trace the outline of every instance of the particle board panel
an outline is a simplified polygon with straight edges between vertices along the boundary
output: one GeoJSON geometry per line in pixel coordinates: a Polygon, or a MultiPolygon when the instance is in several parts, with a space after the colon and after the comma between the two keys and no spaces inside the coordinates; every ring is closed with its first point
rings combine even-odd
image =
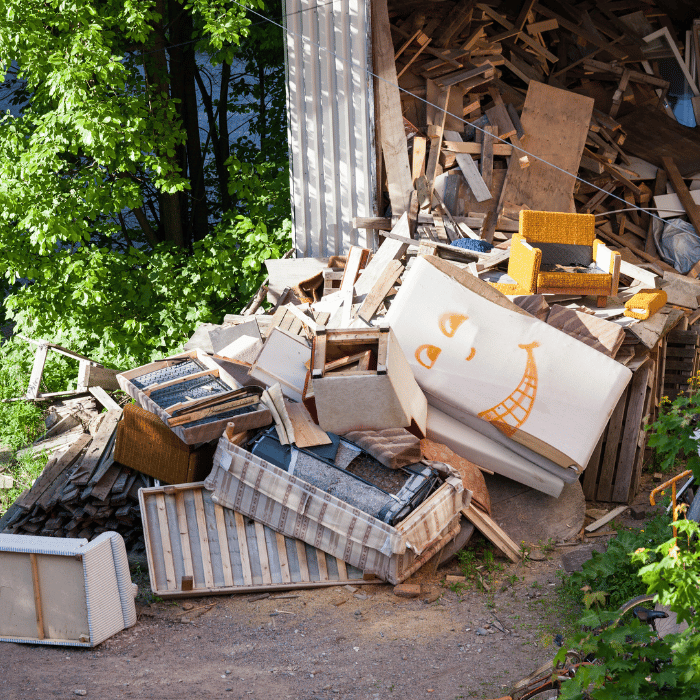
{"type": "Polygon", "coordinates": [[[200,483],[142,489],[139,494],[152,592],[163,597],[179,597],[300,588],[363,583],[363,572],[299,540],[285,536],[233,510],[214,503],[208,490],[200,483]],[[183,590],[182,578],[193,576],[193,590],[183,590]]]}

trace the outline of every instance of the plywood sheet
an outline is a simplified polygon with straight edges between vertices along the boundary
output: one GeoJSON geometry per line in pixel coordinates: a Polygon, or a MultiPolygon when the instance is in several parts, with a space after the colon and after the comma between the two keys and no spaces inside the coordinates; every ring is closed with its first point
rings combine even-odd
{"type": "Polygon", "coordinates": [[[525,150],[537,158],[530,158],[530,167],[522,169],[517,158],[511,158],[500,201],[516,206],[525,205],[531,210],[573,212],[573,193],[576,175],[587,136],[594,103],[594,99],[531,80],[521,115],[521,120],[525,135],[522,141],[525,150]]]}

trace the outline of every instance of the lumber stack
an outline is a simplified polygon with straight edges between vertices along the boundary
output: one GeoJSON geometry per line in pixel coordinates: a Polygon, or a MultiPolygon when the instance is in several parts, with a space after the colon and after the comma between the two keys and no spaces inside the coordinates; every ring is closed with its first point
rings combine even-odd
{"type": "Polygon", "coordinates": [[[56,408],[50,413],[56,421],[41,440],[24,450],[36,453],[48,452],[50,456],[47,465],[30,489],[23,492],[0,521],[0,530],[7,533],[59,537],[91,539],[104,532],[111,531],[119,532],[130,549],[142,549],[142,534],[138,501],[138,488],[151,485],[147,477],[115,462],[113,457],[116,428],[121,415],[121,409],[98,414],[94,407],[94,400],[74,400],[56,408]],[[79,425],[56,435],[55,430],[71,424],[70,417],[79,421],[79,425]],[[88,419],[85,425],[79,418],[88,419]]]}
{"type": "Polygon", "coordinates": [[[700,90],[696,76],[697,46],[674,32],[673,20],[651,2],[611,3],[483,3],[461,0],[454,2],[389,2],[386,19],[378,10],[374,42],[391,40],[394,63],[382,62],[376,56],[388,53],[382,45],[374,48],[380,78],[399,85],[400,110],[391,110],[393,95],[379,102],[378,115],[384,158],[384,201],[395,216],[409,210],[417,236],[446,243],[462,237],[505,240],[517,229],[518,213],[522,208],[561,211],[591,212],[600,216],[597,229],[602,239],[630,250],[629,262],[658,263],[649,214],[633,208],[654,206],[653,196],[666,195],[666,183],[700,170],[700,142],[676,121],[667,99],[671,85],[666,74],[668,62],[678,61],[677,73],[687,76],[692,110],[700,115],[700,90]],[[541,195],[525,199],[518,183],[520,169],[537,168],[540,158],[581,179],[577,180],[547,166],[538,176],[541,195]],[[529,93],[543,85],[565,91],[555,111],[559,118],[541,118],[553,92],[544,91],[528,110],[529,93]],[[406,147],[406,167],[397,167],[395,152],[389,163],[389,147],[400,129],[406,147]],[[557,195],[557,180],[563,179],[575,200],[557,195]],[[594,101],[591,109],[581,109],[582,95],[594,101]],[[675,150],[669,138],[690,147],[675,150]],[[571,136],[582,129],[582,144],[571,136]],[[545,147],[555,137],[556,151],[545,147]]]}

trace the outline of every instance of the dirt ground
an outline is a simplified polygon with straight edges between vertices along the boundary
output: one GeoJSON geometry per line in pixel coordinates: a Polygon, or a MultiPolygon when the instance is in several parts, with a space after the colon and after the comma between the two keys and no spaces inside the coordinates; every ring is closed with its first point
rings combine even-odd
{"type": "MultiPolygon", "coordinates": [[[[573,611],[563,608],[557,593],[562,570],[562,554],[572,549],[571,545],[534,547],[525,563],[515,564],[496,558],[496,570],[480,569],[489,591],[446,581],[446,576],[462,574],[456,563],[438,569],[430,562],[409,581],[421,584],[421,597],[413,599],[397,598],[391,585],[374,583],[284,592],[170,600],[156,599],[150,591],[146,565],[132,566],[132,577],[139,586],[137,626],[119,633],[93,649],[6,643],[0,645],[0,700],[68,699],[82,696],[102,700],[129,698],[163,700],[187,698],[330,700],[347,700],[499,698],[517,681],[551,659],[558,649],[552,642],[556,633],[567,633],[565,619],[573,611]]],[[[484,564],[483,549],[491,547],[476,533],[468,545],[476,552],[476,565],[484,564]]],[[[636,504],[648,504],[648,492],[656,485],[646,473],[636,504]]],[[[616,520],[629,527],[643,527],[644,520],[634,520],[628,512],[616,520]]],[[[613,532],[608,536],[588,538],[588,542],[605,542],[613,532]]],[[[587,504],[588,508],[611,508],[610,504],[587,504]]]]}
{"type": "Polygon", "coordinates": [[[516,565],[501,561],[492,593],[439,585],[446,575],[461,573],[456,567],[420,572],[421,598],[399,599],[390,585],[376,584],[274,593],[267,597],[242,595],[153,602],[145,577],[139,579],[138,624],[92,649],[16,644],[0,645],[0,700],[89,697],[107,700],[122,698],[235,698],[259,700],[290,697],[296,700],[413,698],[426,697],[439,699],[501,697],[502,690],[552,657],[556,650],[551,638],[559,630],[555,591],[561,556],[555,548],[544,561],[516,565]]]}

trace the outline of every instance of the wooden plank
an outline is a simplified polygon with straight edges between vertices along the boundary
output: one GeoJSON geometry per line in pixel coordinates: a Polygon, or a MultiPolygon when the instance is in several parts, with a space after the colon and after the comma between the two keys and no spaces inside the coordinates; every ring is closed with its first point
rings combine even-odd
{"type": "Polygon", "coordinates": [[[253,585],[252,571],[248,545],[248,540],[243,516],[237,510],[235,513],[235,521],[242,567],[242,571],[245,585],[249,587],[253,585]]]}
{"type": "Polygon", "coordinates": [[[486,126],[483,135],[481,160],[480,165],[481,175],[486,186],[490,191],[493,184],[493,149],[494,135],[497,135],[497,127],[493,126],[486,126]]]}
{"type": "MultiPolygon", "coordinates": [[[[412,178],[413,182],[420,177],[425,174],[425,160],[427,148],[427,138],[420,136],[414,136],[413,139],[412,166],[412,178]]],[[[389,228],[391,227],[389,220],[389,228]]]]}
{"type": "Polygon", "coordinates": [[[617,463],[618,455],[618,450],[623,423],[624,416],[628,395],[628,389],[626,388],[619,400],[613,412],[606,431],[606,442],[605,449],[600,471],[597,495],[597,499],[603,501],[609,501],[612,494],[612,487],[615,467],[617,463]]]}
{"type": "Polygon", "coordinates": [[[315,550],[319,572],[319,579],[322,581],[328,581],[329,577],[326,560],[326,556],[324,552],[319,549],[315,550]]]}
{"type": "Polygon", "coordinates": [[[399,90],[397,83],[397,74],[387,6],[387,0],[377,0],[371,4],[373,63],[374,71],[377,76],[376,85],[377,113],[379,132],[379,139],[384,157],[391,205],[393,214],[398,217],[408,210],[413,183],[409,163],[399,90]]]}
{"type": "Polygon", "coordinates": [[[260,523],[256,521],[254,525],[258,549],[258,553],[260,561],[263,584],[271,584],[272,582],[270,567],[270,563],[267,548],[264,526],[260,523]]]}
{"type": "Polygon", "coordinates": [[[663,155],[662,160],[663,166],[674,189],[680,201],[696,231],[700,232],[700,208],[693,199],[672,157],[663,155]]]}
{"type": "Polygon", "coordinates": [[[626,510],[627,510],[628,506],[626,505],[617,507],[611,511],[606,515],[585,527],[585,532],[593,532],[609,522],[626,510]]]}
{"type": "Polygon", "coordinates": [[[117,428],[117,424],[121,417],[121,408],[119,411],[115,410],[109,410],[106,415],[79,465],[74,473],[71,477],[71,481],[76,485],[81,486],[87,485],[101,459],[117,428]]]}
{"type": "Polygon", "coordinates": [[[43,615],[43,611],[41,595],[41,589],[38,571],[37,556],[34,552],[29,554],[32,573],[33,591],[37,631],[38,638],[44,640],[46,636],[43,615]]]}
{"type": "Polygon", "coordinates": [[[302,540],[296,540],[297,557],[300,569],[300,573],[302,580],[306,580],[310,579],[310,574],[309,572],[305,544],[302,540]]]}
{"type": "Polygon", "coordinates": [[[367,323],[369,323],[390,290],[401,275],[404,269],[404,267],[400,260],[393,259],[389,262],[379,278],[365,298],[356,315],[367,323]]]}
{"type": "Polygon", "coordinates": [[[181,549],[183,556],[184,577],[193,577],[193,569],[190,542],[190,530],[188,526],[184,500],[184,494],[181,490],[175,493],[175,500],[178,517],[178,527],[180,539],[181,549]]]}
{"type": "Polygon", "coordinates": [[[426,168],[426,177],[428,181],[429,193],[434,189],[434,182],[436,177],[443,136],[444,126],[447,114],[446,110],[450,92],[450,87],[442,88],[437,101],[437,110],[436,121],[437,135],[431,139],[430,151],[426,168]]]}
{"type": "Polygon", "coordinates": [[[599,439],[592,455],[584,472],[583,484],[582,484],[584,496],[587,500],[595,500],[596,496],[597,483],[597,479],[600,468],[600,461],[605,432],[599,439]]]}
{"type": "MultiPolygon", "coordinates": [[[[461,142],[451,139],[445,139],[443,142],[443,150],[458,153],[467,154],[480,157],[482,149],[481,144],[476,142],[461,142]]],[[[495,142],[493,145],[493,152],[494,156],[501,156],[508,157],[512,155],[513,151],[513,145],[507,143],[495,142]]],[[[453,135],[458,135],[454,132],[448,132],[453,135]]]]}
{"type": "Polygon", "coordinates": [[[165,503],[165,499],[163,494],[157,494],[155,498],[156,502],[159,529],[166,575],[166,586],[168,590],[173,590],[179,588],[179,584],[176,580],[173,555],[168,524],[168,520],[165,503]]]}
{"type": "Polygon", "coordinates": [[[639,432],[645,430],[642,422],[647,386],[651,365],[647,363],[635,371],[629,390],[629,400],[625,418],[625,425],[612,496],[613,501],[627,503],[634,494],[629,493],[634,479],[634,472],[639,432]]]}
{"type": "Polygon", "coordinates": [[[168,419],[168,426],[172,428],[201,420],[207,417],[260,403],[260,397],[256,396],[249,397],[225,402],[219,405],[211,406],[200,410],[177,415],[168,419]]]}
{"type": "Polygon", "coordinates": [[[209,545],[209,540],[205,515],[203,498],[201,490],[196,490],[194,493],[194,499],[202,563],[204,573],[205,585],[208,589],[214,586],[214,580],[209,545]]]}
{"type": "Polygon", "coordinates": [[[25,396],[28,399],[33,399],[38,396],[41,380],[49,349],[48,344],[40,344],[37,348],[28,386],[25,396]]]}
{"type": "Polygon", "coordinates": [[[109,411],[113,410],[121,413],[122,409],[107,393],[101,386],[94,386],[89,388],[88,391],[92,394],[102,407],[107,409],[109,411]]]}
{"type": "Polygon", "coordinates": [[[286,584],[291,583],[291,579],[290,568],[287,554],[285,536],[279,533],[275,533],[275,540],[276,542],[281,574],[282,582],[286,584]]]}
{"type": "Polygon", "coordinates": [[[492,198],[490,190],[483,178],[471,156],[464,154],[457,154],[456,159],[459,167],[465,179],[475,198],[479,202],[487,201],[492,198]]]}
{"type": "Polygon", "coordinates": [[[326,444],[331,444],[331,440],[326,433],[314,422],[305,406],[301,403],[296,403],[286,402],[285,404],[289,418],[292,424],[295,439],[295,443],[299,448],[316,446],[326,444]]]}
{"type": "Polygon", "coordinates": [[[491,517],[477,508],[471,503],[468,508],[462,509],[462,514],[485,536],[504,554],[512,561],[516,563],[521,561],[520,551],[515,543],[497,524],[491,517]]]}
{"type": "Polygon", "coordinates": [[[412,242],[408,225],[408,216],[405,212],[394,227],[391,232],[404,237],[408,239],[409,243],[404,242],[404,240],[387,237],[362,272],[355,284],[355,292],[358,296],[368,294],[380,278],[391,260],[397,260],[403,257],[408,249],[408,245],[412,242]]]}
{"type": "Polygon", "coordinates": [[[54,461],[50,461],[29,490],[14,502],[25,509],[31,508],[50,487],[63,472],[71,468],[78,458],[80,454],[85,447],[92,439],[89,434],[85,433],[78,437],[76,441],[72,444],[64,454],[54,461]]]}
{"type": "Polygon", "coordinates": [[[214,504],[217,531],[220,547],[222,567],[224,579],[225,586],[233,586],[234,584],[227,534],[223,507],[217,504],[214,504]]]}

